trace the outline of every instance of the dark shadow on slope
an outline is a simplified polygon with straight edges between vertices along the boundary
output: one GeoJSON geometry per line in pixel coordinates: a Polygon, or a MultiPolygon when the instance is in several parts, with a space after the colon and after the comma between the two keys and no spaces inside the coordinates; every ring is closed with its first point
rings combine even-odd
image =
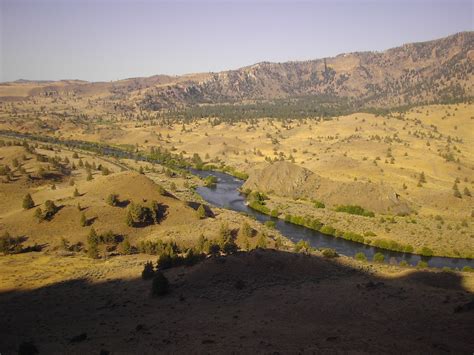
{"type": "Polygon", "coordinates": [[[192,267],[180,267],[164,271],[171,284],[171,294],[158,298],[150,297],[151,282],[139,279],[113,279],[92,283],[85,279],[66,281],[30,291],[13,291],[0,294],[0,352],[8,354],[17,352],[21,343],[32,342],[41,353],[98,353],[102,350],[118,353],[156,353],[237,352],[241,353],[270,352],[292,353],[296,352],[413,353],[470,353],[474,347],[474,321],[473,294],[464,289],[461,274],[415,270],[407,275],[394,278],[376,277],[370,264],[361,264],[356,268],[345,266],[335,259],[271,250],[256,250],[248,253],[240,252],[230,256],[212,257],[192,267]]]}

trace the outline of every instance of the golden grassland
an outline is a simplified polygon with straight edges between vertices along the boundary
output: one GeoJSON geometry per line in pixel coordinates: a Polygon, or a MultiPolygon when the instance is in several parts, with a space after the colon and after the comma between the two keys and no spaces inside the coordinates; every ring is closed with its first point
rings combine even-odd
{"type": "MultiPolygon", "coordinates": [[[[205,162],[218,165],[222,163],[248,173],[265,166],[271,158],[290,160],[325,178],[341,183],[355,181],[389,186],[406,201],[414,212],[409,217],[385,216],[368,219],[335,212],[331,209],[319,210],[311,208],[311,204],[279,196],[277,190],[269,203],[291,214],[313,215],[344,229],[350,225],[354,232],[362,233],[370,231],[376,234],[373,238],[388,239],[418,247],[427,246],[437,255],[470,256],[474,251],[473,217],[474,199],[464,194],[465,190],[474,193],[474,121],[473,117],[474,105],[468,104],[422,106],[403,113],[380,116],[364,113],[359,113],[327,120],[289,120],[281,122],[270,119],[261,119],[251,123],[242,122],[213,124],[213,120],[204,119],[184,124],[180,122],[167,124],[150,121],[106,120],[83,122],[60,119],[47,113],[61,110],[81,110],[87,105],[84,98],[65,100],[36,97],[35,102],[3,103],[3,121],[0,128],[43,133],[40,124],[56,127],[55,136],[92,141],[99,141],[146,150],[154,146],[160,146],[189,157],[197,152],[205,162]],[[47,109],[36,118],[29,115],[28,110],[34,111],[42,101],[47,109]],[[16,118],[9,119],[13,105],[19,106],[16,118]],[[456,181],[462,198],[454,196],[453,186],[456,181]],[[419,184],[421,172],[425,175],[426,183],[419,184]],[[393,217],[397,223],[380,222],[393,217]]],[[[161,178],[165,185],[167,179],[161,178]]]]}

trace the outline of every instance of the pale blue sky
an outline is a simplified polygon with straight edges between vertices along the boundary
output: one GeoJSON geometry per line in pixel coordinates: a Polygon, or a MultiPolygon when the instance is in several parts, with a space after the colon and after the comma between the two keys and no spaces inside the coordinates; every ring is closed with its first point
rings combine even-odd
{"type": "Polygon", "coordinates": [[[277,62],[320,58],[353,51],[382,50],[410,42],[434,39],[462,31],[474,30],[473,0],[396,0],[283,1],[246,0],[240,1],[177,1],[125,0],[0,0],[0,82],[22,79],[41,80],[76,79],[103,81],[158,74],[178,74],[232,69],[262,61],[277,62]]]}

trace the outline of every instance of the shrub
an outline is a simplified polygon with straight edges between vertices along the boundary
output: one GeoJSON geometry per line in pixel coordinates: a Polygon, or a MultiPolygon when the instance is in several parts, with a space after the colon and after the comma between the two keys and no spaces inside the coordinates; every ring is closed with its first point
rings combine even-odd
{"type": "Polygon", "coordinates": [[[153,278],[155,274],[155,269],[154,271],[153,263],[150,261],[149,261],[144,264],[144,268],[142,272],[142,279],[147,280],[153,278]]]}
{"type": "Polygon", "coordinates": [[[363,236],[353,232],[344,232],[343,234],[343,238],[347,240],[356,241],[354,242],[364,243],[364,238],[363,236]]]}
{"type": "Polygon", "coordinates": [[[0,252],[4,254],[14,254],[19,253],[23,250],[22,245],[22,239],[19,237],[11,237],[9,233],[5,232],[0,238],[0,252]]]}
{"type": "Polygon", "coordinates": [[[422,260],[420,260],[417,264],[417,268],[420,269],[426,268],[428,267],[428,263],[422,260]]]}
{"type": "Polygon", "coordinates": [[[263,249],[267,248],[267,238],[265,234],[266,233],[259,233],[259,235],[257,241],[257,248],[261,248],[263,249]]]}
{"type": "Polygon", "coordinates": [[[271,228],[275,228],[276,223],[273,221],[269,220],[264,223],[266,227],[271,228]]]}
{"type": "Polygon", "coordinates": [[[334,236],[336,231],[334,227],[328,225],[324,225],[320,230],[321,233],[334,236]]]}
{"type": "Polygon", "coordinates": [[[119,246],[119,250],[120,254],[124,255],[128,255],[132,253],[132,248],[130,242],[129,243],[128,237],[125,237],[123,241],[121,242],[119,246]]]}
{"type": "Polygon", "coordinates": [[[408,253],[413,253],[414,249],[411,245],[407,245],[399,243],[395,241],[387,239],[377,239],[372,241],[371,245],[372,245],[378,248],[383,249],[396,251],[408,253]]]}
{"type": "Polygon", "coordinates": [[[154,222],[153,214],[150,208],[141,205],[137,203],[132,202],[128,208],[126,220],[127,225],[132,226],[149,224],[154,222]]]}
{"type": "Polygon", "coordinates": [[[248,237],[247,238],[252,236],[252,231],[253,231],[249,224],[247,222],[243,222],[242,226],[240,227],[239,234],[244,237],[248,237]]]}
{"type": "Polygon", "coordinates": [[[463,272],[474,272],[474,268],[473,268],[469,266],[464,266],[462,269],[463,272]]]}
{"type": "Polygon", "coordinates": [[[296,252],[304,252],[306,253],[310,251],[311,249],[310,245],[309,245],[308,241],[302,240],[301,240],[295,245],[294,250],[296,252]]]}
{"type": "Polygon", "coordinates": [[[355,259],[359,261],[367,261],[367,258],[365,254],[361,252],[359,252],[355,254],[355,259]]]}
{"type": "Polygon", "coordinates": [[[119,203],[119,195],[117,194],[109,194],[106,200],[106,203],[111,206],[117,206],[119,203]]]}
{"type": "Polygon", "coordinates": [[[382,253],[378,252],[374,254],[373,259],[374,262],[383,263],[385,259],[384,255],[382,253]]]}
{"type": "Polygon", "coordinates": [[[73,197],[77,197],[80,196],[80,195],[77,188],[76,187],[73,193],[73,197]]]}
{"type": "Polygon", "coordinates": [[[433,256],[433,251],[427,247],[423,247],[420,251],[419,253],[423,256],[429,257],[433,256]]]}
{"type": "Polygon", "coordinates": [[[336,207],[335,211],[338,212],[343,212],[355,215],[359,215],[369,217],[374,217],[375,215],[373,212],[366,210],[362,207],[357,205],[343,205],[336,207]]]}
{"type": "Polygon", "coordinates": [[[338,254],[335,249],[330,248],[326,248],[321,250],[322,254],[322,255],[327,258],[331,258],[338,257],[338,254]]]}
{"type": "Polygon", "coordinates": [[[408,262],[405,260],[401,260],[399,264],[400,266],[405,267],[409,266],[408,262]]]}
{"type": "Polygon", "coordinates": [[[314,202],[314,207],[319,209],[321,208],[325,208],[325,204],[323,202],[315,200],[316,201],[312,201],[314,202]]]}
{"type": "Polygon", "coordinates": [[[58,210],[58,208],[54,203],[53,201],[49,200],[48,199],[45,203],[45,208],[43,212],[43,219],[51,220],[58,210]]]}
{"type": "Polygon", "coordinates": [[[35,204],[30,194],[26,194],[23,200],[22,205],[23,209],[30,209],[34,207],[35,205],[35,204]]]}
{"type": "Polygon", "coordinates": [[[161,271],[157,271],[154,276],[153,278],[152,285],[152,295],[155,296],[162,296],[168,293],[169,291],[169,281],[161,271]]]}
{"type": "Polygon", "coordinates": [[[215,176],[209,175],[204,180],[204,184],[205,186],[210,188],[215,186],[218,180],[215,176]]]}

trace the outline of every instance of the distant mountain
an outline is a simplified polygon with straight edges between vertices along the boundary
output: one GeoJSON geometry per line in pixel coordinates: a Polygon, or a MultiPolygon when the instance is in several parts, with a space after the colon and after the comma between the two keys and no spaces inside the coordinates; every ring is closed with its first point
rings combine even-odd
{"type": "Polygon", "coordinates": [[[294,112],[304,111],[318,113],[317,107],[327,102],[348,108],[389,107],[434,102],[449,102],[465,100],[474,96],[474,32],[463,32],[444,38],[426,42],[408,44],[381,52],[358,52],[343,54],[330,58],[280,63],[263,62],[238,69],[214,73],[205,73],[176,76],[159,75],[146,78],[134,78],[111,82],[90,83],[77,81],[48,82],[31,90],[30,95],[57,95],[92,96],[98,94],[106,101],[107,106],[131,111],[137,108],[144,111],[191,110],[195,114],[207,115],[211,105],[257,105],[253,109],[272,113],[270,109],[258,105],[272,105],[276,102],[287,101],[283,106],[294,105],[293,99],[300,103],[295,106],[294,112]]]}

